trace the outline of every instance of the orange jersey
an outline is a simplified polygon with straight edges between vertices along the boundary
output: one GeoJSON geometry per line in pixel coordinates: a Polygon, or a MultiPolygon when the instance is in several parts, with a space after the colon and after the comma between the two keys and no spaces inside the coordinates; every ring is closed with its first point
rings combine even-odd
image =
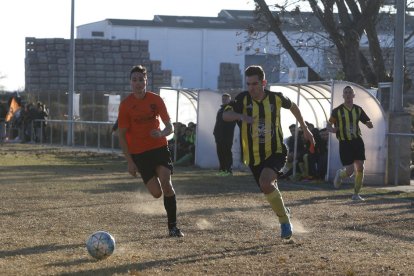
{"type": "Polygon", "coordinates": [[[126,128],[127,130],[126,134],[129,153],[136,154],[144,152],[153,149],[168,145],[166,137],[156,138],[151,137],[151,130],[160,129],[160,117],[162,121],[169,121],[170,119],[164,102],[160,96],[152,92],[146,92],[145,97],[142,99],[135,98],[134,94],[131,94],[121,102],[119,109],[118,120],[119,128],[126,128]]]}

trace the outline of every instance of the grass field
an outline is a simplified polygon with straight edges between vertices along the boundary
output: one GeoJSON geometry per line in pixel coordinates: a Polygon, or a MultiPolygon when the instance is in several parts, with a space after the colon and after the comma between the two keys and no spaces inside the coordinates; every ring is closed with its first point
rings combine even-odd
{"type": "Polygon", "coordinates": [[[162,199],[153,199],[146,190],[141,180],[128,176],[123,158],[113,154],[54,148],[25,144],[2,144],[0,148],[0,207],[1,224],[0,275],[408,275],[414,275],[414,194],[388,191],[374,187],[364,187],[362,192],[367,201],[355,203],[350,200],[351,186],[346,184],[341,190],[333,190],[330,183],[279,182],[279,187],[293,214],[294,237],[289,241],[281,241],[279,225],[269,206],[248,172],[237,172],[231,177],[215,177],[215,171],[192,168],[175,168],[173,180],[177,195],[179,224],[186,236],[182,238],[167,237],[166,220],[162,199]],[[107,259],[98,262],[89,256],[85,246],[88,236],[98,230],[107,230],[116,239],[116,251],[107,259]]]}

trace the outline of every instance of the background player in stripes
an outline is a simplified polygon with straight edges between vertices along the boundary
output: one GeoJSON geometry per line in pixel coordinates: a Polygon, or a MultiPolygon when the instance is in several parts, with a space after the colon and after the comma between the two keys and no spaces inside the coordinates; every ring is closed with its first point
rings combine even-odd
{"type": "Polygon", "coordinates": [[[363,185],[364,171],[365,149],[363,140],[361,135],[361,131],[358,123],[361,122],[371,129],[373,125],[370,119],[361,107],[353,103],[355,96],[355,92],[351,86],[346,86],[343,90],[343,95],[344,103],[333,109],[327,125],[327,128],[330,132],[335,133],[339,143],[340,158],[344,168],[337,170],[334,182],[334,187],[339,188],[343,179],[352,176],[355,171],[354,190],[352,200],[364,200],[359,194],[363,185]]]}

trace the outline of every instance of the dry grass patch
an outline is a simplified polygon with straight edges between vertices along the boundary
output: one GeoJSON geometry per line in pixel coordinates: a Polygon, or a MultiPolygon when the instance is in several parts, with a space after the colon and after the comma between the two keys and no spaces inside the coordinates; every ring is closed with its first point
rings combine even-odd
{"type": "Polygon", "coordinates": [[[279,237],[279,225],[270,208],[248,172],[237,172],[233,177],[217,177],[214,171],[194,168],[176,168],[173,177],[178,200],[179,224],[187,236],[180,239],[167,237],[166,219],[162,201],[151,198],[140,180],[131,178],[127,173],[123,158],[111,153],[96,153],[23,144],[3,144],[0,148],[0,207],[1,225],[0,274],[9,275],[251,275],[414,275],[414,194],[384,191],[371,187],[364,187],[365,202],[355,203],[350,200],[351,187],[346,185],[342,190],[333,190],[330,183],[303,183],[281,182],[280,186],[286,203],[293,211],[294,238],[290,241],[282,241],[279,237]],[[96,230],[106,230],[113,235],[117,243],[115,253],[107,259],[97,262],[88,255],[84,243],[88,236],[96,230]]]}

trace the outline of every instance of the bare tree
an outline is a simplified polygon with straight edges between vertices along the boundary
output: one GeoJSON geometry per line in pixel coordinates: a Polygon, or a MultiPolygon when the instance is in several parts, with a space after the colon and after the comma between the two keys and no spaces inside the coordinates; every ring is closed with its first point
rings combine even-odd
{"type": "MultiPolygon", "coordinates": [[[[320,38],[327,41],[334,46],[342,67],[344,75],[344,79],[350,81],[363,85],[375,86],[380,82],[391,81],[390,72],[387,73],[384,58],[384,54],[381,48],[377,31],[377,24],[379,21],[380,9],[384,4],[385,0],[307,0],[309,7],[313,10],[313,15],[317,17],[324,31],[329,36],[323,37],[319,34],[320,38]],[[363,35],[367,38],[369,51],[362,51],[360,44],[360,40],[363,35]]],[[[264,17],[270,27],[270,31],[274,33],[277,37],[286,51],[288,52],[296,66],[300,67],[305,66],[312,68],[304,60],[282,31],[284,22],[280,19],[279,14],[286,12],[286,5],[294,3],[298,4],[305,1],[290,0],[292,1],[285,1],[284,5],[269,5],[276,10],[271,12],[268,5],[265,0],[255,0],[257,17],[264,17]]],[[[313,81],[322,79],[322,77],[311,68],[309,71],[309,80],[313,81]]],[[[301,14],[299,6],[293,12],[301,14]]],[[[330,51],[326,46],[324,51],[330,51]]],[[[306,30],[306,21],[303,27],[306,30]]],[[[323,43],[314,43],[315,46],[323,43]]],[[[407,74],[406,80],[410,81],[407,74]]],[[[312,31],[308,29],[309,34],[312,31]]]]}
{"type": "Polygon", "coordinates": [[[272,32],[275,34],[282,45],[287,51],[295,63],[299,67],[309,67],[309,81],[318,81],[324,79],[306,63],[302,57],[291,44],[284,34],[281,28],[281,21],[277,14],[273,15],[270,11],[268,6],[264,0],[255,0],[257,6],[256,10],[259,15],[263,14],[270,26],[272,32]]]}

